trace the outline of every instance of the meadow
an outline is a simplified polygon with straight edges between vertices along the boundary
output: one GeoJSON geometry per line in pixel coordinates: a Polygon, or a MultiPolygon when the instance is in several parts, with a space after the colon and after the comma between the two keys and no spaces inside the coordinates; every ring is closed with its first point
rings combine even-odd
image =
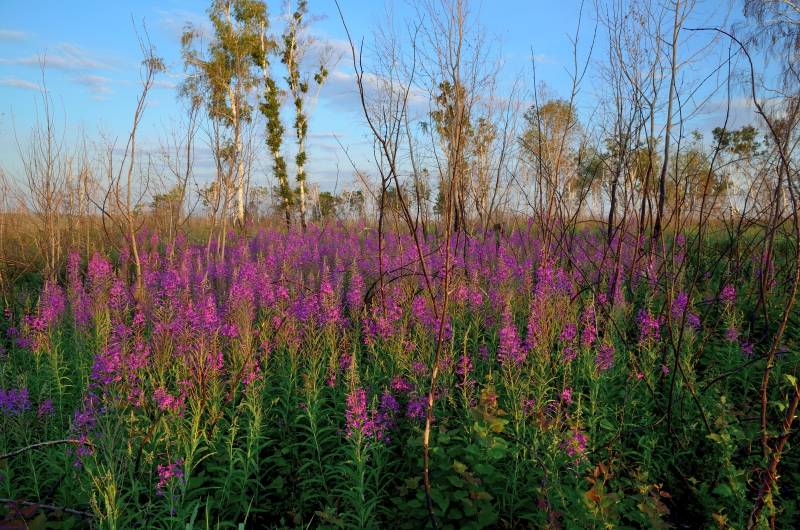
{"type": "Polygon", "coordinates": [[[643,252],[648,238],[621,234],[607,244],[604,234],[587,228],[548,242],[533,220],[512,230],[480,236],[418,234],[428,274],[423,274],[414,239],[406,233],[386,234],[382,245],[366,224],[309,226],[308,230],[262,229],[249,235],[230,233],[224,257],[183,236],[161,242],[158,232],[139,233],[142,285],[130,280],[128,254],[71,253],[54,281],[20,283],[0,320],[0,488],[2,528],[420,528],[434,524],[443,528],[743,528],[761,494],[764,504],[755,524],[787,529],[799,525],[800,454],[781,444],[780,482],[761,492],[764,474],[760,388],[766,363],[772,370],[766,405],[768,447],[776,449],[797,373],[800,320],[792,311],[783,337],[773,345],[789,281],[783,274],[789,239],[777,239],[772,262],[748,246],[749,237],[669,235],[660,252],[643,252]],[[432,399],[429,497],[423,483],[423,437],[429,394],[432,399]]]}
{"type": "Polygon", "coordinates": [[[0,529],[515,529],[800,529],[800,373],[800,8],[793,0],[601,0],[574,2],[442,0],[389,1],[141,0],[134,2],[0,2],[0,427],[0,529]]]}

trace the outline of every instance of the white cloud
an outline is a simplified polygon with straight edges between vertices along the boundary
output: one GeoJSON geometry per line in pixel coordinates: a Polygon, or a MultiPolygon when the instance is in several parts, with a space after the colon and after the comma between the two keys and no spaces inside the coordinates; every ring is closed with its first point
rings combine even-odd
{"type": "Polygon", "coordinates": [[[107,64],[94,57],[91,52],[77,45],[70,43],[63,43],[58,45],[53,53],[45,51],[45,53],[15,58],[0,58],[0,64],[7,64],[39,67],[43,61],[47,68],[63,70],[108,69],[112,68],[107,64]]]}
{"type": "Polygon", "coordinates": [[[0,29],[0,41],[20,41],[25,39],[28,35],[26,32],[17,30],[0,29]]]}
{"type": "Polygon", "coordinates": [[[38,84],[28,81],[20,79],[7,77],[0,79],[0,86],[5,86],[15,88],[30,90],[40,90],[40,86],[38,84]]]}
{"type": "Polygon", "coordinates": [[[111,93],[112,91],[109,85],[113,82],[111,79],[103,76],[95,75],[87,75],[74,76],[73,81],[86,87],[92,94],[98,98],[100,98],[111,93]]]}

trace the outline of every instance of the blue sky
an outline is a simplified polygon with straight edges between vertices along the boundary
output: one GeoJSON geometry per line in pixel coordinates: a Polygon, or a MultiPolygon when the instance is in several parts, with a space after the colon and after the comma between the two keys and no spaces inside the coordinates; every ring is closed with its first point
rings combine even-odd
{"type": "MultiPolygon", "coordinates": [[[[0,2],[0,163],[13,172],[16,156],[14,129],[23,140],[34,120],[41,76],[39,56],[47,54],[46,84],[57,106],[57,118],[71,140],[82,130],[89,139],[123,137],[129,126],[137,96],[140,54],[133,22],[145,21],[156,51],[166,61],[169,71],[160,77],[151,95],[142,128],[143,143],[153,149],[181,114],[175,86],[181,79],[180,33],[187,22],[202,24],[205,19],[206,2],[180,0],[123,2],[119,1],[6,1],[0,2]]],[[[568,36],[574,34],[580,3],[576,1],[514,0],[485,1],[476,7],[488,35],[501,50],[504,63],[502,78],[507,82],[520,73],[530,82],[530,53],[537,57],[537,74],[557,95],[568,95],[568,77],[564,69],[571,65],[571,50],[568,36]]],[[[353,86],[348,79],[351,70],[348,56],[339,61],[331,81],[323,90],[310,126],[311,178],[321,182],[323,189],[332,188],[338,162],[343,176],[350,173],[349,165],[331,134],[335,134],[357,154],[366,155],[365,136],[353,86]]],[[[385,3],[365,0],[340,0],[353,37],[370,39],[374,29],[385,20],[385,3]]],[[[321,18],[314,23],[315,34],[342,50],[345,34],[332,0],[311,0],[310,10],[321,18]]],[[[584,112],[591,115],[592,93],[603,89],[591,78],[587,80],[584,112]]],[[[398,1],[390,4],[398,20],[413,13],[409,3],[398,1]]],[[[588,42],[593,24],[590,2],[586,2],[583,39],[588,42]]],[[[272,14],[280,10],[283,2],[269,2],[272,14]]],[[[700,12],[713,16],[714,1],[700,12]]]]}

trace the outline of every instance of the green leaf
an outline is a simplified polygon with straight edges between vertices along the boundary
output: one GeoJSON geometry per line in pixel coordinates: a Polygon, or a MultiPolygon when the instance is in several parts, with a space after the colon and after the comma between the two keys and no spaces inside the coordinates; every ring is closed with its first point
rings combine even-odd
{"type": "Polygon", "coordinates": [[[282,490],[284,487],[284,481],[283,477],[279,476],[270,482],[270,483],[268,487],[269,489],[278,490],[282,490]]]}
{"type": "Polygon", "coordinates": [[[712,492],[717,495],[724,497],[730,497],[734,495],[730,487],[726,483],[722,483],[717,485],[712,492]]]}

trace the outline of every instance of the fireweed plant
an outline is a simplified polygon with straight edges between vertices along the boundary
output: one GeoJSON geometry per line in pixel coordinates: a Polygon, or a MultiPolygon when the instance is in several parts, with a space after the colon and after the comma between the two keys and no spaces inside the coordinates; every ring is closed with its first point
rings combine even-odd
{"type": "MultiPolygon", "coordinates": [[[[123,273],[131,256],[69,255],[60,283],[52,281],[5,308],[0,329],[0,494],[4,518],[41,503],[48,524],[64,527],[141,528],[159,527],[346,528],[421,528],[430,522],[421,480],[423,432],[438,320],[422,282],[417,251],[408,235],[385,234],[381,253],[373,231],[339,225],[291,232],[263,231],[252,237],[232,235],[223,260],[181,237],[169,248],[153,233],[140,235],[143,286],[140,293],[123,273]]],[[[605,235],[588,230],[575,234],[572,245],[545,247],[532,223],[501,237],[442,240],[420,237],[437,297],[447,244],[453,265],[435,398],[430,457],[433,508],[441,528],[518,527],[744,527],[764,463],[759,442],[759,388],[765,345],[775,329],[754,307],[765,267],[761,255],[722,259],[726,241],[709,241],[696,257],[685,257],[692,235],[670,237],[668,259],[636,252],[644,243],[629,236],[606,243],[605,235]]],[[[784,451],[780,487],[769,493],[763,515],[787,528],[800,525],[798,453],[784,451]]],[[[800,337],[796,312],[775,358],[769,412],[781,415],[796,374],[800,337]]],[[[775,286],[785,280],[768,263],[775,286]]]]}

